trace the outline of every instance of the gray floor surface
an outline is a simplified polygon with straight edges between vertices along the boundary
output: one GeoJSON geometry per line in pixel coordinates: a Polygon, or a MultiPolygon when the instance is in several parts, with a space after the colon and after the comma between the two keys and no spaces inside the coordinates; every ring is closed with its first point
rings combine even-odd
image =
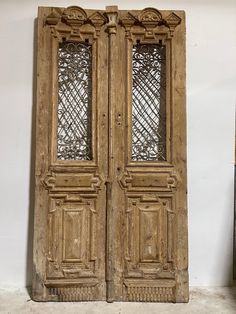
{"type": "Polygon", "coordinates": [[[213,313],[236,314],[236,287],[221,287],[217,288],[191,288],[190,293],[190,302],[186,304],[150,303],[136,303],[116,302],[112,303],[100,302],[50,302],[42,303],[31,301],[26,289],[17,290],[7,289],[0,289],[0,313],[9,314],[24,314],[26,313],[49,314],[53,313],[58,314],[110,314],[166,314],[164,313],[173,314],[171,313],[180,314],[195,314],[193,313],[206,314],[213,313]]]}

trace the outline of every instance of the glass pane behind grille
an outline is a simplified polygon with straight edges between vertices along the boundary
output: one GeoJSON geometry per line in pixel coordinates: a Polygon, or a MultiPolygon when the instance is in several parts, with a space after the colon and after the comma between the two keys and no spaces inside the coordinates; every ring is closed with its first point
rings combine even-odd
{"type": "Polygon", "coordinates": [[[165,46],[156,44],[138,44],[133,47],[132,71],[133,79],[132,114],[132,160],[137,161],[166,161],[166,77],[165,79],[166,72],[165,68],[166,60],[166,55],[165,46]]]}
{"type": "Polygon", "coordinates": [[[57,158],[60,160],[92,160],[91,137],[91,62],[91,56],[92,50],[91,45],[84,43],[74,43],[66,42],[61,44],[60,43],[58,58],[58,122],[57,135],[58,139],[57,148],[57,158]]]}

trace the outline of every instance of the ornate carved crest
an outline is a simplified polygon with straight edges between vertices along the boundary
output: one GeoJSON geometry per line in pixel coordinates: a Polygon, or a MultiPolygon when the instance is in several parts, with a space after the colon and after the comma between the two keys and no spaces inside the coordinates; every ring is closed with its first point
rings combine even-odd
{"type": "Polygon", "coordinates": [[[105,23],[106,19],[103,14],[98,11],[88,16],[86,12],[81,8],[77,6],[71,6],[63,10],[57,9],[53,9],[52,13],[46,18],[46,25],[50,25],[52,32],[56,37],[69,39],[73,38],[75,40],[80,39],[78,40],[83,40],[84,36],[96,38],[99,34],[101,26],[105,23]]]}
{"type": "Polygon", "coordinates": [[[139,16],[139,21],[143,24],[146,29],[150,29],[155,28],[158,24],[162,22],[162,14],[157,10],[153,8],[147,8],[143,10],[142,10],[139,16]]]}
{"type": "MultiPolygon", "coordinates": [[[[133,14],[129,12],[125,15],[120,18],[120,23],[125,27],[126,31],[126,36],[130,37],[131,33],[131,29],[133,25],[138,25],[144,28],[144,34],[145,38],[154,39],[156,33],[165,33],[173,37],[173,33],[177,25],[181,23],[181,18],[176,14],[172,12],[170,15],[165,18],[160,11],[154,8],[146,8],[142,10],[138,16],[134,16],[133,14]]],[[[140,35],[140,30],[138,31],[139,35],[140,35]]]]}

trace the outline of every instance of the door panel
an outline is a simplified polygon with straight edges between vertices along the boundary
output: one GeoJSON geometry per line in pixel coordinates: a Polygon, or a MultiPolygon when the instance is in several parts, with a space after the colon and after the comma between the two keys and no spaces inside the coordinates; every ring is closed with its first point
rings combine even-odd
{"type": "Polygon", "coordinates": [[[106,36],[102,27],[105,17],[96,11],[90,10],[86,11],[76,7],[71,7],[67,9],[57,8],[39,8],[38,29],[38,70],[37,105],[37,150],[36,173],[36,190],[34,252],[35,267],[33,293],[35,300],[58,300],[62,301],[91,300],[104,300],[106,296],[105,278],[106,190],[105,184],[107,172],[108,146],[107,142],[108,122],[108,106],[107,43],[106,36]],[[83,23],[89,18],[90,23],[83,23]]]}
{"type": "Polygon", "coordinates": [[[115,196],[113,218],[118,230],[115,240],[118,245],[118,255],[114,257],[117,268],[121,270],[120,279],[118,271],[114,276],[114,300],[137,301],[188,301],[187,249],[186,178],[185,149],[185,91],[183,65],[185,61],[184,47],[184,12],[176,12],[160,11],[148,8],[141,11],[119,11],[120,22],[117,28],[116,41],[121,50],[117,62],[120,72],[124,71],[121,79],[117,78],[116,83],[118,93],[113,120],[120,114],[119,126],[114,120],[111,140],[117,149],[117,153],[114,157],[115,163],[118,167],[114,167],[113,178],[112,182],[117,180],[119,184],[112,183],[115,196]],[[115,215],[119,211],[119,218],[115,215]]]}
{"type": "Polygon", "coordinates": [[[36,138],[36,194],[35,207],[33,299],[41,301],[53,300],[58,301],[101,300],[114,301],[169,301],[184,302],[188,300],[187,243],[185,92],[185,19],[183,11],[159,11],[152,8],[136,11],[119,11],[115,5],[103,10],[85,10],[76,6],[67,8],[39,7],[38,24],[38,38],[36,138]]]}

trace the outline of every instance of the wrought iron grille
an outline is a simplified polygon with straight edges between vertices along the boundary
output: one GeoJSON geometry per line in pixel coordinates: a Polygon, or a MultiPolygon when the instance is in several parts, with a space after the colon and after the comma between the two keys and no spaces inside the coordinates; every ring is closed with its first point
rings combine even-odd
{"type": "Polygon", "coordinates": [[[91,137],[91,98],[92,94],[91,81],[92,46],[86,43],[76,43],[66,42],[59,45],[58,62],[58,122],[57,135],[58,141],[57,146],[57,158],[61,160],[92,160],[91,137]]]}
{"type": "Polygon", "coordinates": [[[132,160],[137,161],[162,161],[166,160],[166,77],[166,53],[164,45],[154,44],[138,44],[133,47],[132,72],[133,77],[132,106],[132,160]]]}

